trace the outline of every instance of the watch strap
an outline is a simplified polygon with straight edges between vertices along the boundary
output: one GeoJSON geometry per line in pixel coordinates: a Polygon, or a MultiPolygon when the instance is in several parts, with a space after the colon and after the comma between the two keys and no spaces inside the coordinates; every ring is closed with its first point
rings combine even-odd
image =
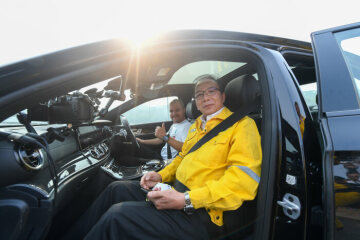
{"type": "Polygon", "coordinates": [[[184,193],[185,201],[184,212],[187,214],[191,214],[195,211],[194,207],[191,202],[190,196],[189,196],[188,192],[186,192],[184,193]]]}
{"type": "Polygon", "coordinates": [[[166,134],[165,136],[162,137],[162,139],[164,142],[168,142],[169,138],[166,134]]]}

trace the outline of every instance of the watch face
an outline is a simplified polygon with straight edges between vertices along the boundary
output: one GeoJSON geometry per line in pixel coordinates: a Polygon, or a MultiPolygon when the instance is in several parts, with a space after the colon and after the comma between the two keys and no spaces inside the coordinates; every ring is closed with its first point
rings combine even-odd
{"type": "Polygon", "coordinates": [[[186,214],[191,214],[195,212],[195,211],[194,207],[190,206],[186,206],[185,205],[184,210],[186,214]]]}

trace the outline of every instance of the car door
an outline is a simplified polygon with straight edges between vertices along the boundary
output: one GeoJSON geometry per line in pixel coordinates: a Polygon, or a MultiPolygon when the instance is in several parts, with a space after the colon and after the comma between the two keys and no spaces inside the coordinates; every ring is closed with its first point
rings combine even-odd
{"type": "Polygon", "coordinates": [[[322,153],[323,179],[324,184],[323,191],[324,228],[325,239],[360,239],[360,234],[358,230],[360,226],[360,113],[359,105],[360,85],[360,23],[357,23],[311,33],[314,53],[318,86],[319,120],[323,145],[322,153]]]}
{"type": "Polygon", "coordinates": [[[269,75],[269,83],[275,91],[277,100],[272,113],[278,115],[277,122],[278,139],[277,146],[278,151],[276,159],[272,159],[274,164],[271,168],[276,169],[271,189],[266,196],[260,196],[263,192],[259,192],[259,197],[271,198],[272,205],[266,207],[271,208],[272,214],[272,219],[264,218],[264,222],[256,227],[257,239],[287,239],[290,237],[284,232],[293,232],[292,239],[305,239],[307,232],[306,228],[309,216],[307,183],[305,154],[299,115],[303,116],[308,115],[305,110],[306,106],[299,92],[296,87],[295,79],[286,61],[278,51],[268,49],[264,49],[261,53],[264,58],[269,75]]]}

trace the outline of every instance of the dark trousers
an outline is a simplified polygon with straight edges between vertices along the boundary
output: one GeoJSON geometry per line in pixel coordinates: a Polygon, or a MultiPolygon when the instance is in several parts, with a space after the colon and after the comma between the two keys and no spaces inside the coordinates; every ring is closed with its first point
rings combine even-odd
{"type": "Polygon", "coordinates": [[[209,239],[205,224],[197,213],[190,215],[185,214],[182,210],[157,210],[151,202],[145,201],[146,195],[140,188],[138,181],[118,181],[110,184],[67,234],[66,239],[84,239],[96,239],[100,240],[111,239],[209,239]]]}

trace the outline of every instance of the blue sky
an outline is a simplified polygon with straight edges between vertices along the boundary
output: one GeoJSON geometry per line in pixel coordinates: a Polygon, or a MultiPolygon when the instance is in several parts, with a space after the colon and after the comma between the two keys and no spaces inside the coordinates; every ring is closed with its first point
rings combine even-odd
{"type": "Polygon", "coordinates": [[[124,37],[138,41],[158,32],[176,29],[216,29],[263,34],[310,41],[310,33],[314,31],[360,21],[358,10],[360,5],[358,0],[345,0],[341,1],[329,0],[296,0],[251,0],[246,1],[234,0],[211,1],[193,0],[174,1],[168,0],[127,0],[103,0],[99,1],[83,0],[0,0],[0,24],[1,30],[0,65],[49,52],[104,39],[119,37],[124,37]]]}

